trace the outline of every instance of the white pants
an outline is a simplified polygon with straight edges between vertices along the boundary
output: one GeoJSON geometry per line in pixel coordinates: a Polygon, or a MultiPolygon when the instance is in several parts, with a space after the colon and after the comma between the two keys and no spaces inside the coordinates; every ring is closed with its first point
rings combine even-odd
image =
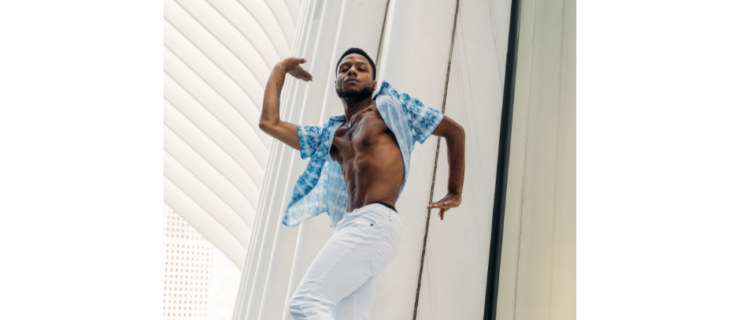
{"type": "Polygon", "coordinates": [[[289,303],[289,312],[295,320],[303,319],[318,320],[369,319],[374,300],[375,292],[374,282],[376,275],[391,262],[399,250],[402,230],[399,214],[380,204],[371,204],[347,213],[336,226],[332,236],[320,251],[312,263],[289,303]]]}

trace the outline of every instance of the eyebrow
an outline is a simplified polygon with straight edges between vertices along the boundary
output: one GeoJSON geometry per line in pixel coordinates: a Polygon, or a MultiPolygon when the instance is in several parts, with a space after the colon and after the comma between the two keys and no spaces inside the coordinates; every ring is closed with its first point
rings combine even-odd
{"type": "MultiPolygon", "coordinates": [[[[347,62],[341,63],[339,66],[340,68],[348,64],[352,64],[352,62],[348,61],[347,62]]],[[[363,64],[367,66],[368,64],[364,62],[360,61],[356,62],[362,64],[363,64]]]]}

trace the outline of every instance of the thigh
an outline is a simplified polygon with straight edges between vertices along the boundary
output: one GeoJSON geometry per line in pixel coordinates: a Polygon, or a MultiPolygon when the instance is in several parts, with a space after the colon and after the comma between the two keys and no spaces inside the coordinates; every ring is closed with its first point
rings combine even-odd
{"type": "Polygon", "coordinates": [[[371,215],[363,215],[361,211],[345,217],[341,224],[341,229],[337,230],[320,251],[312,263],[297,290],[296,294],[307,295],[328,305],[334,305],[347,296],[354,292],[386,266],[395,255],[397,251],[397,239],[401,238],[396,229],[389,228],[389,224],[377,220],[371,215]]]}
{"type": "Polygon", "coordinates": [[[332,315],[335,320],[368,320],[373,306],[375,295],[375,282],[376,277],[372,277],[355,291],[338,302],[332,309],[332,315]]]}

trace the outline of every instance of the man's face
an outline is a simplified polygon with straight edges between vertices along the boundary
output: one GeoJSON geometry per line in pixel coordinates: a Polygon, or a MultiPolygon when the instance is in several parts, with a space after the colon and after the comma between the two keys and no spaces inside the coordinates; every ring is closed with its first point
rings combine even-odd
{"type": "Polygon", "coordinates": [[[337,93],[340,98],[352,100],[361,100],[371,95],[375,88],[376,83],[372,78],[372,68],[368,60],[363,56],[359,54],[349,54],[342,59],[337,70],[337,79],[335,82],[335,88],[337,93]]]}

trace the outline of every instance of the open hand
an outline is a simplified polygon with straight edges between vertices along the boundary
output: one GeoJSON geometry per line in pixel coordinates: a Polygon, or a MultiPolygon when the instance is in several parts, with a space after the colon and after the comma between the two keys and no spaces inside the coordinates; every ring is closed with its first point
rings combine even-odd
{"type": "Polygon", "coordinates": [[[300,80],[308,81],[312,81],[312,75],[308,72],[302,67],[299,65],[306,62],[307,60],[303,58],[290,57],[282,61],[285,72],[300,80]]]}
{"type": "Polygon", "coordinates": [[[444,213],[448,210],[459,206],[461,202],[461,196],[456,194],[448,193],[445,197],[440,200],[429,205],[427,208],[428,209],[440,208],[438,215],[442,221],[444,217],[444,213]]]}

